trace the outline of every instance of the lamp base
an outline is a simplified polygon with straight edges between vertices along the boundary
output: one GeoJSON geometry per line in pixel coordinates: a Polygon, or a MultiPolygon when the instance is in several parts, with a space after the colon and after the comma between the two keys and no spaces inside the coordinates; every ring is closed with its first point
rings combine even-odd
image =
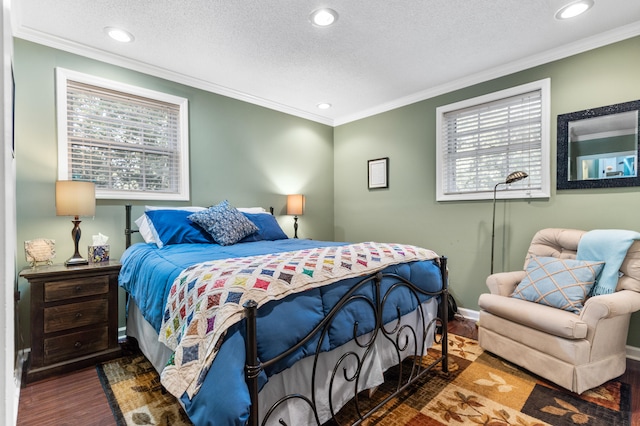
{"type": "Polygon", "coordinates": [[[74,256],[65,261],[65,266],[73,266],[84,265],[88,265],[88,260],[85,259],[81,257],[76,257],[74,256]]]}
{"type": "Polygon", "coordinates": [[[65,266],[87,265],[89,260],[83,259],[79,253],[79,241],[81,237],[81,231],[79,225],[81,222],[77,216],[75,216],[75,219],[71,222],[75,225],[71,233],[73,241],[74,241],[75,251],[72,257],[65,262],[65,266]]]}

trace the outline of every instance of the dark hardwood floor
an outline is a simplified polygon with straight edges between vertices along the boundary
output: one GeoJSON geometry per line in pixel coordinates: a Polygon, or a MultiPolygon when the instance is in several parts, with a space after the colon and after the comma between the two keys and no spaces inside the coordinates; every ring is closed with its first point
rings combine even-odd
{"type": "MultiPolygon", "coordinates": [[[[35,425],[40,426],[75,426],[79,425],[96,426],[116,425],[115,421],[96,373],[96,369],[92,367],[67,375],[31,384],[21,390],[17,424],[21,426],[35,425]]],[[[640,392],[640,362],[627,360],[627,370],[621,379],[632,386],[634,398],[632,402],[633,426],[640,426],[640,392]]],[[[467,337],[477,339],[477,330],[475,322],[459,318],[449,323],[448,330],[453,333],[467,337]]]]}
{"type": "Polygon", "coordinates": [[[90,367],[71,374],[45,380],[31,384],[21,389],[20,395],[17,425],[62,426],[95,425],[106,426],[115,426],[116,423],[97,375],[95,367],[90,367]]]}

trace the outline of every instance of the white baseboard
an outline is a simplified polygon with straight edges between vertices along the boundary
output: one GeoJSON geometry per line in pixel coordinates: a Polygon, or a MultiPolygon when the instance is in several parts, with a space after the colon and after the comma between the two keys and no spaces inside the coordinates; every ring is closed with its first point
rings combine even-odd
{"type": "Polygon", "coordinates": [[[458,308],[458,314],[459,314],[466,319],[468,319],[477,322],[479,319],[479,311],[472,310],[464,308],[458,308]]]}
{"type": "Polygon", "coordinates": [[[118,340],[122,340],[126,338],[126,326],[124,326],[118,328],[118,340]]]}
{"type": "Polygon", "coordinates": [[[626,357],[633,360],[640,361],[640,348],[631,346],[626,346],[626,357]]]}
{"type": "MultiPolygon", "coordinates": [[[[459,308],[457,313],[466,319],[471,320],[477,322],[479,319],[479,311],[463,308],[459,308]]],[[[626,345],[626,357],[633,360],[640,361],[640,348],[638,347],[630,346],[626,345]]]]}
{"type": "Polygon", "coordinates": [[[14,424],[17,424],[18,409],[19,405],[20,392],[22,384],[22,380],[24,365],[26,362],[30,349],[23,349],[18,351],[16,358],[15,366],[14,371],[14,382],[15,388],[14,401],[15,413],[14,424]]]}

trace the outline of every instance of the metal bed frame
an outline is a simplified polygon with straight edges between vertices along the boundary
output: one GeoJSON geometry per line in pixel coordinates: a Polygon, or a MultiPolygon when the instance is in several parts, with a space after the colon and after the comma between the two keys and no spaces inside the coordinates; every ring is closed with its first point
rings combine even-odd
{"type": "MultiPolygon", "coordinates": [[[[339,378],[353,385],[353,398],[349,404],[353,404],[357,418],[351,425],[358,425],[378,411],[388,402],[401,394],[440,363],[443,373],[448,373],[448,303],[448,281],[447,258],[443,256],[438,259],[442,283],[441,289],[436,292],[426,292],[399,275],[379,272],[363,278],[345,294],[323,320],[296,345],[271,360],[258,360],[257,304],[253,301],[247,301],[244,305],[246,324],[245,348],[246,352],[245,376],[251,400],[248,426],[266,425],[274,421],[280,425],[287,426],[286,421],[278,417],[277,410],[285,404],[298,403],[305,404],[313,415],[317,426],[321,425],[318,410],[316,389],[318,360],[321,353],[320,349],[337,314],[353,302],[363,302],[368,305],[375,320],[375,328],[366,334],[366,342],[359,331],[359,321],[353,320],[353,337],[358,349],[344,351],[333,368],[328,391],[329,409],[333,424],[340,424],[336,416],[340,412],[333,407],[331,394],[335,380],[339,378]],[[259,385],[258,378],[261,372],[292,354],[314,338],[319,338],[313,358],[313,369],[309,372],[311,380],[310,398],[298,392],[284,395],[268,409],[261,422],[259,422],[258,401],[259,385]],[[372,358],[372,352],[378,338],[391,345],[397,361],[398,377],[391,393],[373,407],[366,403],[358,392],[361,375],[372,358]],[[419,329],[401,323],[401,313],[397,310],[395,320],[382,324],[382,315],[386,302],[392,294],[401,289],[407,290],[417,303],[419,329]],[[434,333],[434,342],[441,344],[441,355],[427,365],[423,364],[423,351],[431,328],[438,328],[441,333],[434,333]],[[427,322],[424,308],[419,299],[420,294],[439,298],[439,307],[437,317],[427,322]],[[383,280],[392,282],[384,295],[381,288],[383,280]],[[368,292],[359,291],[369,286],[372,291],[368,292]],[[414,349],[406,355],[408,348],[414,349]]],[[[127,248],[131,245],[131,235],[139,231],[131,229],[131,205],[126,205],[126,226],[125,231],[127,248]]]]}

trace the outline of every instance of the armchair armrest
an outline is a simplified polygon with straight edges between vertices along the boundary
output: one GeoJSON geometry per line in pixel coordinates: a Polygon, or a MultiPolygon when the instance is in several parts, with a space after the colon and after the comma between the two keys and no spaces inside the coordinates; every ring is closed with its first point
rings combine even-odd
{"type": "Polygon", "coordinates": [[[599,320],[632,313],[640,310],[640,293],[629,290],[621,290],[611,294],[601,295],[592,297],[587,300],[580,314],[580,318],[590,326],[595,326],[599,320]]]}
{"type": "Polygon", "coordinates": [[[510,296],[516,287],[526,275],[526,273],[523,269],[522,271],[517,271],[496,273],[487,277],[486,284],[492,294],[496,294],[504,296],[510,296]]]}

